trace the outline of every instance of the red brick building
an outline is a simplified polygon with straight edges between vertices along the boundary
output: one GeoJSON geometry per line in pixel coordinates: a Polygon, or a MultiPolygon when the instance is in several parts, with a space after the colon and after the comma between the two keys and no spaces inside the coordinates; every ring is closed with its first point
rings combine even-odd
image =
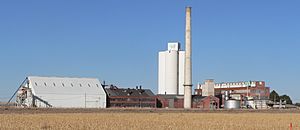
{"type": "MultiPolygon", "coordinates": [[[[270,93],[270,88],[266,86],[264,81],[248,81],[244,82],[231,82],[215,83],[214,87],[214,91],[215,95],[223,95],[225,91],[229,91],[232,97],[235,99],[239,100],[243,97],[249,97],[255,99],[260,99],[264,100],[269,99],[270,93]]],[[[195,90],[195,95],[202,95],[202,91],[204,84],[199,84],[195,90]]]]}
{"type": "Polygon", "coordinates": [[[220,105],[220,101],[219,98],[212,96],[205,96],[207,97],[199,96],[194,96],[193,99],[192,107],[194,108],[207,109],[219,109],[220,105]]]}
{"type": "Polygon", "coordinates": [[[105,88],[108,98],[107,103],[107,107],[116,108],[114,107],[139,108],[156,108],[157,104],[157,96],[153,94],[153,92],[149,89],[144,89],[137,87],[135,89],[127,88],[119,88],[115,86],[111,85],[109,88],[105,88]]]}
{"type": "Polygon", "coordinates": [[[157,102],[158,108],[183,108],[184,104],[183,105],[184,101],[184,96],[174,95],[158,95],[158,104],[157,102]]]}
{"type": "MultiPolygon", "coordinates": [[[[212,96],[208,96],[204,97],[204,96],[193,95],[192,98],[192,108],[205,109],[219,109],[220,103],[219,105],[220,101],[219,98],[212,96]]],[[[184,106],[184,96],[172,95],[158,95],[158,107],[161,108],[183,108],[184,106]]]]}

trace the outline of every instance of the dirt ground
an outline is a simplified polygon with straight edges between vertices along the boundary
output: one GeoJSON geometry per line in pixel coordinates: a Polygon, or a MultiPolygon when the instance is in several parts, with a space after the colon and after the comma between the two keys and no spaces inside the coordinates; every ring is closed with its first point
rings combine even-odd
{"type": "Polygon", "coordinates": [[[0,114],[29,114],[58,113],[233,113],[231,114],[238,113],[300,113],[299,109],[288,110],[284,109],[280,110],[206,110],[192,109],[188,110],[182,109],[153,109],[125,108],[116,108],[96,109],[79,109],[71,108],[67,109],[51,108],[18,108],[4,107],[0,107],[0,114]]]}

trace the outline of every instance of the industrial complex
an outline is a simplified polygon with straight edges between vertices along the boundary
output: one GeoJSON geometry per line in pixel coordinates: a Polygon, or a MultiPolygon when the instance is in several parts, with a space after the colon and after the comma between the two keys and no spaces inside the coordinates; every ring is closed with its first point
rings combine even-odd
{"type": "MultiPolygon", "coordinates": [[[[137,86],[132,88],[120,88],[114,85],[107,85],[100,83],[99,79],[91,78],[78,78],[56,77],[44,77],[30,76],[25,79],[15,94],[17,107],[27,107],[50,108],[184,108],[184,104],[185,96],[177,92],[175,93],[170,93],[170,91],[174,91],[178,86],[174,84],[174,88],[164,90],[164,94],[159,94],[155,95],[150,89],[145,89],[141,86],[137,86]]],[[[270,88],[265,86],[265,81],[259,81],[233,82],[214,83],[214,80],[210,79],[201,84],[198,85],[191,98],[191,108],[200,109],[208,109],[212,110],[224,108],[225,109],[238,109],[242,108],[253,109],[266,109],[271,108],[269,102],[270,88]]],[[[170,80],[165,82],[175,82],[170,80]]]]}
{"type": "Polygon", "coordinates": [[[92,78],[79,78],[57,77],[48,77],[30,76],[25,79],[13,96],[17,107],[57,108],[163,108],[206,109],[212,110],[219,109],[268,109],[277,104],[269,100],[270,96],[270,87],[267,87],[265,81],[255,81],[225,82],[217,83],[212,79],[208,79],[202,84],[197,84],[193,94],[192,73],[192,59],[191,18],[191,7],[186,7],[185,46],[182,50],[180,42],[169,42],[167,45],[167,50],[158,53],[158,91],[156,96],[150,89],[145,89],[141,86],[137,86],[129,88],[125,88],[112,85],[107,85],[101,83],[98,79],[92,78]]]}
{"type": "Polygon", "coordinates": [[[236,82],[232,82],[214,83],[214,80],[211,79],[207,80],[202,84],[198,84],[197,88],[195,90],[195,95],[212,96],[218,97],[220,99],[220,106],[226,108],[231,108],[231,107],[232,105],[237,106],[232,108],[238,108],[243,107],[259,109],[266,109],[268,108],[267,104],[270,96],[270,88],[265,86],[265,82],[263,81],[254,81],[236,82]]]}

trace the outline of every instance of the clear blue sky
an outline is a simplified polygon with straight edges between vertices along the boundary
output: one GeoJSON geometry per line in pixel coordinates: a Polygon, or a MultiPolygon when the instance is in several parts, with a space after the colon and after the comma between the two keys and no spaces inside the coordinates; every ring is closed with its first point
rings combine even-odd
{"type": "Polygon", "coordinates": [[[193,83],[201,82],[205,79],[212,78],[219,82],[228,81],[261,80],[266,81],[268,86],[282,94],[287,94],[300,103],[300,87],[299,83],[300,77],[300,58],[300,1],[296,0],[283,1],[279,0],[192,0],[100,0],[83,1],[71,0],[53,0],[49,1],[31,0],[8,1],[0,1],[0,57],[1,61],[0,74],[0,101],[11,96],[25,77],[30,75],[41,76],[95,77],[122,87],[134,87],[138,84],[157,92],[157,69],[158,51],[166,49],[168,41],[177,41],[184,42],[185,5],[192,5],[193,43],[193,83]]]}

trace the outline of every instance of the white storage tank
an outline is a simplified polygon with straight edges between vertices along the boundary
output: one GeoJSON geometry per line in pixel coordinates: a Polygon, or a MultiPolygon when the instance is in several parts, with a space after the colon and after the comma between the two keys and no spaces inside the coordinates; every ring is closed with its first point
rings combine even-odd
{"type": "Polygon", "coordinates": [[[242,103],[238,100],[226,100],[224,106],[225,109],[240,109],[240,104],[242,103]]]}
{"type": "Polygon", "coordinates": [[[166,80],[166,75],[165,73],[166,69],[165,71],[166,65],[166,53],[164,52],[159,52],[159,61],[158,74],[159,72],[158,77],[158,94],[165,94],[166,92],[166,86],[165,88],[166,80]]]}
{"type": "Polygon", "coordinates": [[[178,65],[178,72],[179,70],[178,74],[179,72],[178,77],[178,95],[184,95],[184,75],[185,59],[185,52],[183,51],[179,51],[179,55],[178,58],[179,56],[178,62],[179,60],[178,65]]]}
{"type": "Polygon", "coordinates": [[[167,54],[166,55],[166,75],[165,79],[166,87],[166,94],[177,94],[178,92],[178,87],[177,89],[178,83],[178,51],[169,50],[167,54]]]}

